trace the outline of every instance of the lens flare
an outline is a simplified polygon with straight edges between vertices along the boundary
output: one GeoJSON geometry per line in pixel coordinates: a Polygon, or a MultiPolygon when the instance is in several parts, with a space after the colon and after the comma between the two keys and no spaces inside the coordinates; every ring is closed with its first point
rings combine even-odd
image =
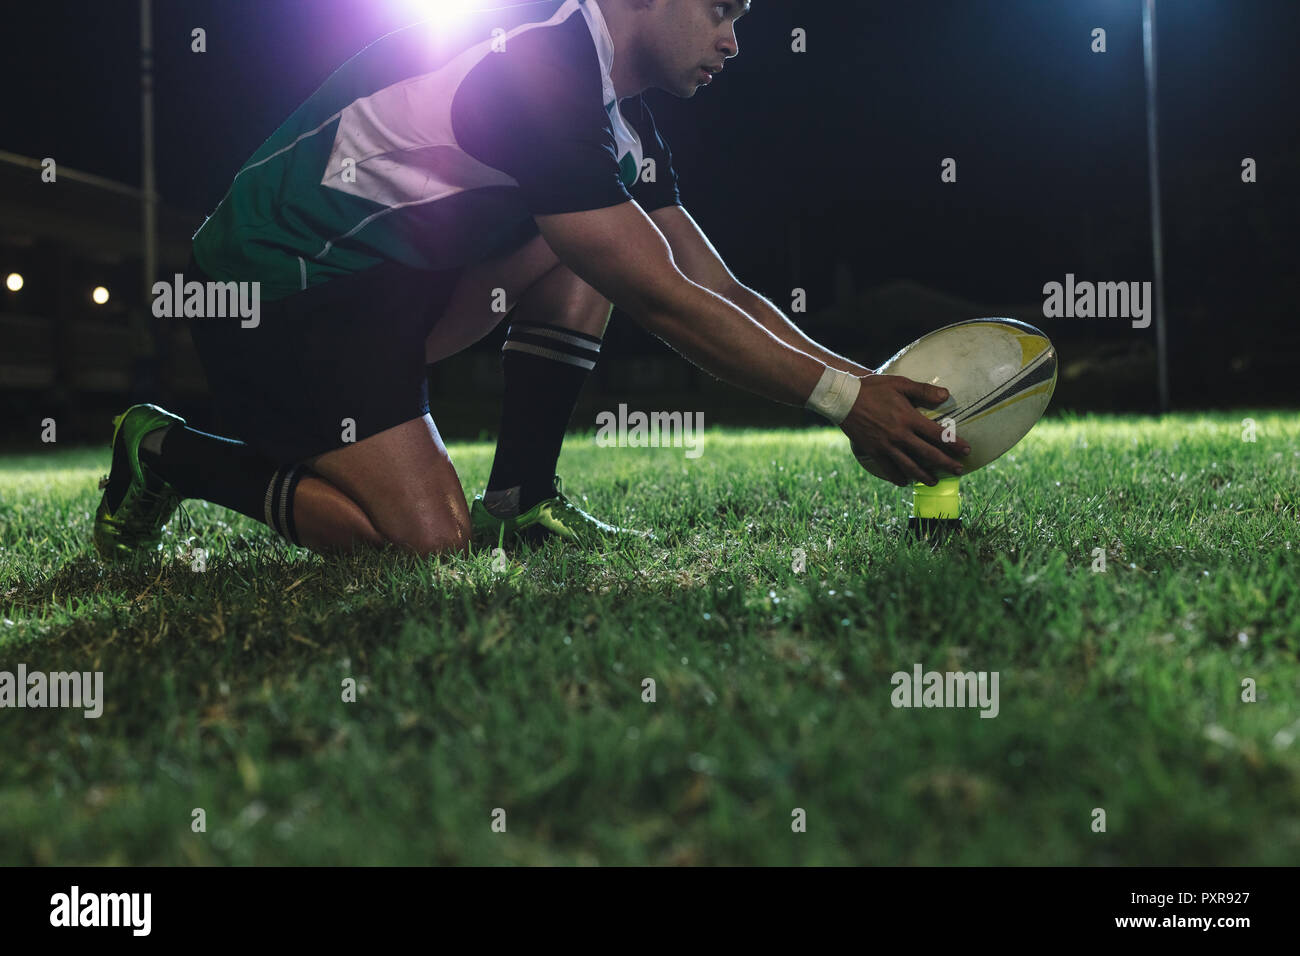
{"type": "Polygon", "coordinates": [[[408,13],[413,20],[440,19],[453,20],[466,13],[476,10],[505,6],[504,0],[399,0],[399,8],[408,13]]]}

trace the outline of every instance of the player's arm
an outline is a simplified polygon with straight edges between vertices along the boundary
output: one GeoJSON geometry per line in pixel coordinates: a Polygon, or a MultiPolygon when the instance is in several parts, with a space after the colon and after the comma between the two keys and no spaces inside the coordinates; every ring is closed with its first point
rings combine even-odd
{"type": "Polygon", "coordinates": [[[778,402],[802,406],[815,387],[825,366],[820,361],[783,343],[733,304],[686,277],[675,265],[667,242],[636,202],[628,202],[600,209],[535,217],[541,232],[561,262],[646,328],[700,367],[727,382],[778,402]]]}
{"type": "Polygon", "coordinates": [[[767,299],[741,283],[732,273],[696,222],[681,205],[668,205],[652,211],[650,217],[668,241],[677,266],[688,278],[730,301],[783,342],[818,359],[829,367],[864,376],[874,371],[827,349],[807,336],[779,309],[767,299]]]}
{"type": "Polygon", "coordinates": [[[934,480],[924,465],[961,472],[960,463],[946,453],[941,427],[916,411],[913,401],[936,406],[948,396],[943,390],[895,376],[871,375],[864,379],[844,371],[832,370],[822,361],[787,344],[731,302],[690,279],[678,269],[666,239],[636,203],[628,202],[603,208],[535,217],[543,236],[563,264],[630,315],[633,320],[668,343],[694,363],[727,382],[778,402],[815,408],[844,429],[847,435],[879,460],[890,461],[897,470],[882,476],[900,485],[912,480],[934,480]]]}

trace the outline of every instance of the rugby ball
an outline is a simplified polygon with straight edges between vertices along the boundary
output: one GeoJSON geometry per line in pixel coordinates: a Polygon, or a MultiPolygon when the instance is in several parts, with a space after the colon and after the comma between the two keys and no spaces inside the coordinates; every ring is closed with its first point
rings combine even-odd
{"type": "MultiPolygon", "coordinates": [[[[917,409],[924,415],[941,423],[952,420],[957,435],[971,445],[971,454],[962,459],[965,475],[991,462],[1016,445],[1042,416],[1055,390],[1058,366],[1056,351],[1049,339],[1037,328],[1012,318],[981,318],[956,323],[931,332],[900,350],[877,369],[879,374],[892,374],[948,389],[950,397],[941,407],[917,409]]],[[[873,461],[854,449],[859,461],[874,474],[879,474],[873,461]]],[[[949,477],[951,473],[937,469],[936,478],[949,477]]]]}

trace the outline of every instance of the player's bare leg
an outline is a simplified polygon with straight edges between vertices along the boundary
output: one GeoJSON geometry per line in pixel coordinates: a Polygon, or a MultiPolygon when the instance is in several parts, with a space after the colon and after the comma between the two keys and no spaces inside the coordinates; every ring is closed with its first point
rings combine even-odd
{"type": "Polygon", "coordinates": [[[445,310],[426,339],[426,364],[432,364],[457,353],[478,341],[497,326],[520,302],[527,290],[560,265],[559,260],[540,234],[512,252],[466,269],[458,282],[445,310]],[[500,311],[502,299],[504,311],[500,311]]]}
{"type": "Polygon", "coordinates": [[[115,419],[112,465],[101,485],[105,493],[96,514],[93,537],[96,548],[105,560],[119,561],[157,550],[164,526],[184,498],[195,498],[220,504],[265,523],[291,542],[319,551],[345,551],[361,545],[381,545],[385,542],[361,507],[331,483],[302,464],[278,467],[243,443],[189,428],[183,419],[153,405],[135,405],[115,419]]]}
{"type": "MultiPolygon", "coordinates": [[[[463,489],[432,418],[426,415],[310,460],[310,467],[358,505],[382,539],[422,555],[466,551],[470,536],[470,522],[463,489]]],[[[323,537],[339,533],[338,525],[323,521],[318,531],[323,537]]]]}
{"type": "Polygon", "coordinates": [[[613,307],[610,301],[565,266],[559,264],[528,289],[511,315],[512,322],[549,324],[566,328],[599,339],[604,336],[613,307]]]}
{"type": "Polygon", "coordinates": [[[562,264],[557,266],[527,289],[513,313],[502,358],[506,384],[496,455],[484,495],[474,500],[470,511],[477,537],[502,541],[505,535],[533,538],[554,535],[586,547],[603,547],[625,539],[654,536],[611,526],[576,507],[566,498],[556,470],[566,430],[589,372],[595,367],[612,309],[611,302],[562,264]]]}
{"type": "Polygon", "coordinates": [[[487,493],[496,513],[489,513],[483,497],[476,498],[470,513],[481,536],[499,540],[505,523],[512,535],[530,525],[574,539],[605,540],[622,533],[567,503],[554,472],[565,430],[587,371],[592,368],[612,309],[611,303],[561,263],[540,235],[509,254],[467,270],[454,292],[446,310],[426,341],[426,361],[433,363],[475,343],[509,313],[512,327],[503,354],[507,382],[497,454],[487,493]],[[505,311],[492,310],[504,298],[505,311]]]}
{"type": "Polygon", "coordinates": [[[379,533],[362,507],[327,480],[319,475],[308,475],[298,483],[293,505],[298,536],[303,547],[322,553],[347,552],[364,546],[381,547],[388,541],[379,533]]]}
{"type": "Polygon", "coordinates": [[[432,362],[474,342],[499,321],[500,313],[491,313],[490,304],[502,298],[497,290],[503,290],[511,324],[502,353],[506,385],[496,456],[485,494],[475,499],[470,512],[478,537],[501,540],[504,534],[556,534],[579,543],[604,543],[625,533],[577,509],[566,500],[555,471],[565,431],[588,373],[594,368],[613,305],[561,263],[540,236],[509,257],[483,265],[466,276],[427,345],[426,356],[432,362]]]}

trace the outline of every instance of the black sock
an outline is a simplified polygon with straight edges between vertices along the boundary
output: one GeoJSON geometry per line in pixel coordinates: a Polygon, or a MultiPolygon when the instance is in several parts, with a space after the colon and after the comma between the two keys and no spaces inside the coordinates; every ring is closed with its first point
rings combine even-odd
{"type": "Polygon", "coordinates": [[[161,454],[155,454],[144,448],[140,450],[141,461],[160,478],[170,484],[185,498],[196,498],[222,505],[266,524],[295,545],[299,544],[293,519],[292,501],[298,482],[310,471],[303,465],[279,466],[244,443],[203,432],[179,424],[170,426],[163,441],[161,454]]]}
{"type": "Polygon", "coordinates": [[[511,325],[501,354],[505,381],[502,416],[493,467],[486,488],[493,493],[519,487],[519,511],[525,511],[554,494],[553,481],[565,431],[574,410],[579,393],[598,356],[601,339],[558,326],[532,322],[516,322],[511,325]]]}

